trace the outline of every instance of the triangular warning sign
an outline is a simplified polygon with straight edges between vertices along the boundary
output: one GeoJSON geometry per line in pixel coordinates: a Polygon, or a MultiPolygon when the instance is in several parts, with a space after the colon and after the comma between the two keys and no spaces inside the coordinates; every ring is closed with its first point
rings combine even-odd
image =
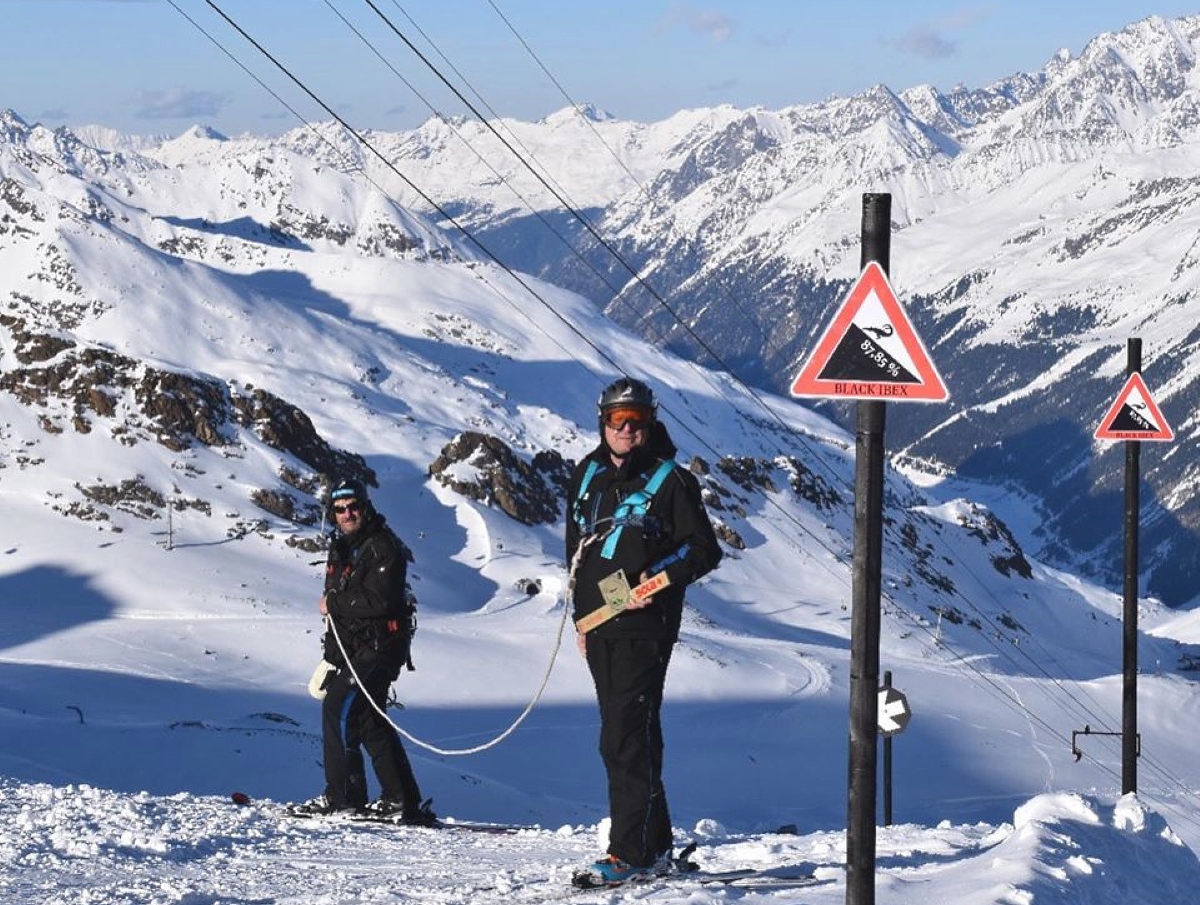
{"type": "Polygon", "coordinates": [[[1139,373],[1133,372],[1100,424],[1094,435],[1095,439],[1110,440],[1128,440],[1173,441],[1174,434],[1139,373]]]}
{"type": "Polygon", "coordinates": [[[858,398],[885,401],[945,401],[949,394],[928,353],[898,301],[885,272],[876,261],[868,264],[792,385],[790,392],[794,396],[858,398]]]}

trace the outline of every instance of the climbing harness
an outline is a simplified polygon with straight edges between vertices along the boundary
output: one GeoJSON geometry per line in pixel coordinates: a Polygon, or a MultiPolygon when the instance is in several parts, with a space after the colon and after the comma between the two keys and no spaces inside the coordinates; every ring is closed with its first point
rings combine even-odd
{"type": "MultiPolygon", "coordinates": [[[[641,489],[634,492],[618,504],[610,520],[611,524],[601,551],[601,556],[606,559],[613,559],[623,529],[628,525],[640,527],[646,522],[646,515],[654,496],[677,465],[673,459],[664,459],[641,489]]],[[[574,506],[576,522],[582,533],[592,536],[589,532],[589,528],[594,532],[596,525],[595,521],[589,524],[581,509],[581,503],[594,476],[602,469],[593,458],[585,471],[574,506]]]]}

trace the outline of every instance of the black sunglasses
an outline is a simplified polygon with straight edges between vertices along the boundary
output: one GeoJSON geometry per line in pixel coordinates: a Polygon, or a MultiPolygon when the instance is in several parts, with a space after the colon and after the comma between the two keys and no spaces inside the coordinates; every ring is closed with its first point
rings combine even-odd
{"type": "Polygon", "coordinates": [[[332,507],[334,514],[343,514],[351,512],[358,512],[362,510],[362,504],[358,502],[352,502],[342,505],[335,505],[332,507]]]}

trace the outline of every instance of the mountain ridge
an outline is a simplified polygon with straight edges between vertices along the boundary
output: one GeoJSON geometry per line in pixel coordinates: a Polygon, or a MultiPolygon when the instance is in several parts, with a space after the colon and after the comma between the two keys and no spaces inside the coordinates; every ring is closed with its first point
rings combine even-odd
{"type": "MultiPolygon", "coordinates": [[[[1177,432],[1179,449],[1194,449],[1200,429],[1186,417],[1200,395],[1197,286],[1189,228],[1197,222],[1195,182],[1187,176],[1200,123],[1200,97],[1185,76],[1195,68],[1200,16],[1169,20],[1153,17],[1092,40],[1076,59],[1060,51],[1036,74],[1016,74],[983,89],[873,88],[860,95],[772,111],[723,108],[684,111],[653,125],[557,114],[537,123],[497,122],[552,173],[565,198],[593,222],[624,260],[584,248],[588,232],[476,122],[432,119],[412,133],[370,133],[382,152],[507,264],[584,294],[618,321],[687,356],[712,365],[710,349],[749,383],[782,391],[855,274],[858,192],[884,190],[893,194],[893,281],[952,389],[951,405],[906,410],[888,427],[899,456],[995,481],[1015,480],[1046,501],[1049,523],[1039,542],[1046,556],[1112,582],[1120,546],[1118,515],[1100,537],[1094,528],[1121,480],[1118,450],[1087,442],[1088,424],[1063,422],[1056,387],[1072,385],[1070,409],[1100,415],[1115,392],[1124,339],[1137,333],[1145,340],[1147,378],[1177,432]],[[1035,440],[1059,435],[1069,451],[1047,470],[1035,440]],[[630,268],[646,275],[687,328],[630,279],[630,268]],[[1070,478],[1082,470],[1096,472],[1089,484],[1070,478]],[[1125,262],[1114,279],[1111,254],[1125,262]],[[690,334],[712,339],[701,349],[690,334]],[[1117,296],[1132,281],[1129,301],[1117,296]]],[[[283,147],[351,179],[362,169],[400,205],[437,216],[405,183],[330,123],[275,138],[216,138],[202,131],[135,152],[99,153],[65,131],[27,127],[11,114],[0,125],[10,147],[36,147],[97,178],[113,166],[220,165],[256,176],[277,166],[266,159],[283,147]]],[[[1187,455],[1168,450],[1161,460],[1147,456],[1145,480],[1155,489],[1147,513],[1145,589],[1177,604],[1193,596],[1198,569],[1181,556],[1200,531],[1199,472],[1187,455]]],[[[301,243],[332,229],[341,241],[396,241],[471,260],[479,255],[467,242],[436,239],[391,214],[387,237],[362,237],[345,210],[308,217],[301,202],[257,217],[301,243]]],[[[847,405],[822,402],[817,408],[848,426],[847,405]]],[[[278,171],[268,192],[286,192],[290,175],[278,171]]]]}
{"type": "MultiPolygon", "coordinates": [[[[1013,476],[1014,462],[998,470],[954,437],[954,422],[973,412],[974,436],[1022,447],[1019,438],[1030,419],[1009,403],[1014,381],[1036,384],[1051,369],[1075,386],[1073,408],[1099,418],[1116,392],[1126,338],[1138,334],[1145,342],[1147,375],[1184,448],[1193,450],[1199,436],[1192,421],[1200,363],[1193,326],[1200,318],[1192,260],[1196,222],[1191,176],[1200,119],[1200,97],[1187,78],[1195,69],[1200,16],[1169,20],[1153,17],[1091,40],[1077,58],[1060,51],[1039,73],[1014,75],[982,89],[957,88],[946,95],[926,85],[898,93],[879,85],[859,95],[773,111],[714,108],[651,125],[608,123],[616,136],[639,135],[643,147],[670,147],[655,176],[632,188],[616,182],[608,204],[588,214],[633,268],[646,274],[687,328],[631,282],[629,271],[606,255],[586,254],[603,281],[597,281],[557,244],[532,239],[544,225],[500,209],[504,185],[461,185],[454,207],[518,265],[597,300],[615,319],[699,361],[715,364],[689,334],[696,331],[746,381],[782,391],[856,273],[859,191],[888,191],[893,197],[893,279],[945,375],[958,376],[947,415],[932,407],[893,419],[892,431],[902,452],[1001,481],[1013,476]],[[1064,353],[1083,349],[1087,368],[1059,369],[1064,353]]],[[[1015,465],[1017,479],[1060,509],[1046,538],[1063,533],[1095,577],[1118,582],[1119,518],[1111,512],[1112,533],[1098,540],[1091,530],[1121,479],[1118,450],[1085,442],[1086,424],[1070,425],[1073,456],[1056,472],[1046,472],[1038,455],[1015,465]],[[1065,499],[1054,486],[1098,458],[1095,490],[1081,486],[1065,499]]],[[[1147,461],[1148,476],[1177,523],[1169,530],[1153,507],[1146,542],[1148,589],[1179,603],[1194,595],[1198,570],[1183,555],[1200,527],[1193,499],[1200,477],[1186,455],[1168,455],[1166,464],[1147,461]]],[[[574,187],[550,137],[527,125],[520,134],[539,161],[574,187]]],[[[416,170],[434,183],[460,159],[446,144],[416,170]]],[[[1051,386],[1031,394],[1034,421],[1064,409],[1051,386]]],[[[846,406],[826,403],[820,408],[848,427],[846,406]]],[[[593,171],[602,171],[604,153],[592,141],[593,171]]],[[[568,241],[583,231],[563,226],[568,241]]],[[[1043,549],[1067,552],[1049,539],[1043,549]]]]}

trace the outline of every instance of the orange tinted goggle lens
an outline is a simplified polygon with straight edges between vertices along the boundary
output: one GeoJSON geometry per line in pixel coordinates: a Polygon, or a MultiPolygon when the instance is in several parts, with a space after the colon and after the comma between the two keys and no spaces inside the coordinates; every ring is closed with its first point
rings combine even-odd
{"type": "Polygon", "coordinates": [[[619,430],[627,424],[634,430],[644,428],[652,419],[652,410],[642,406],[632,406],[630,407],[619,407],[606,410],[603,414],[604,424],[611,429],[619,430]]]}

